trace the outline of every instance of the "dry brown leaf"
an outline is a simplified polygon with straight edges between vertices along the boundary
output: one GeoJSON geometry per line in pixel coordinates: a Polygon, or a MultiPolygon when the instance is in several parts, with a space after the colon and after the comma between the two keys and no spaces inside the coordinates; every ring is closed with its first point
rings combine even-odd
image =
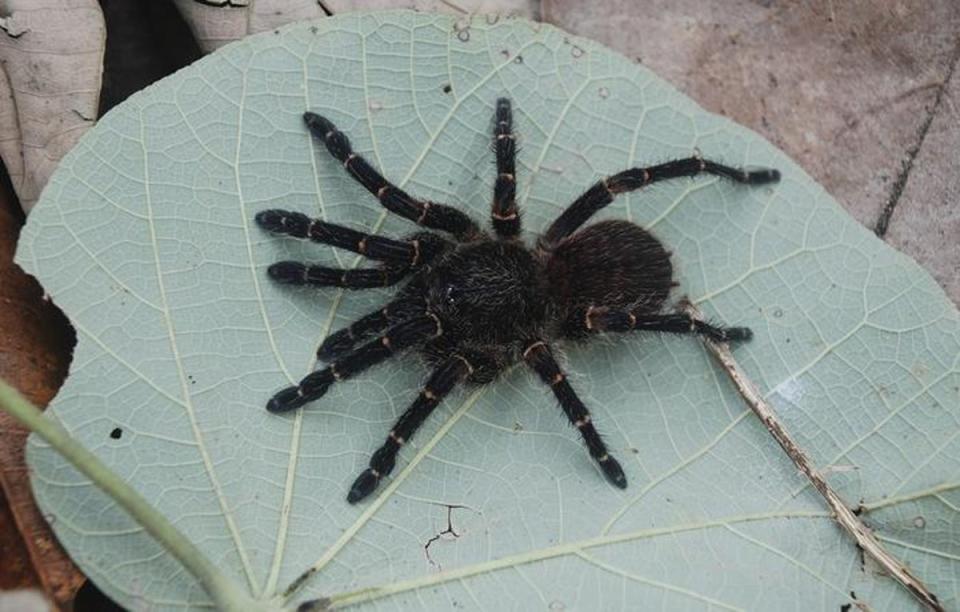
{"type": "Polygon", "coordinates": [[[37,588],[41,584],[28,551],[16,527],[16,523],[1,486],[0,488],[0,559],[4,560],[0,566],[0,592],[16,589],[37,588]]]}
{"type": "Polygon", "coordinates": [[[0,154],[7,168],[23,209],[29,211],[60,160],[95,121],[101,84],[102,61],[105,43],[105,29],[99,5],[96,0],[9,0],[2,5],[4,13],[0,17],[0,65],[4,74],[0,81],[0,154]]]}
{"type": "Polygon", "coordinates": [[[173,0],[191,29],[201,49],[208,53],[228,43],[252,34],[270,30],[294,21],[324,17],[326,14],[317,0],[262,0],[254,3],[249,0],[173,0]]]}
{"type": "Polygon", "coordinates": [[[247,0],[174,0],[177,6],[190,26],[199,45],[206,54],[223,45],[251,34],[271,30],[285,24],[300,20],[320,18],[330,14],[360,10],[410,9],[426,12],[442,12],[458,14],[481,13],[498,13],[536,18],[538,0],[325,0],[321,3],[314,0],[261,0],[254,2],[247,0]]]}
{"type": "Polygon", "coordinates": [[[335,14],[342,12],[362,10],[410,9],[425,12],[439,12],[459,14],[481,13],[520,16],[532,19],[537,19],[539,12],[539,2],[535,0],[324,0],[324,4],[335,14]]]}
{"type": "MultiPolygon", "coordinates": [[[[63,314],[45,298],[42,290],[33,277],[29,276],[12,262],[14,250],[21,222],[15,211],[16,200],[0,185],[0,376],[9,382],[37,405],[44,406],[53,398],[66,375],[74,340],[73,333],[63,314]]],[[[68,607],[76,590],[86,580],[63,551],[33,501],[23,454],[27,431],[15,423],[8,414],[0,411],[0,483],[12,514],[12,520],[22,536],[34,569],[47,594],[62,608],[68,607]]]]}

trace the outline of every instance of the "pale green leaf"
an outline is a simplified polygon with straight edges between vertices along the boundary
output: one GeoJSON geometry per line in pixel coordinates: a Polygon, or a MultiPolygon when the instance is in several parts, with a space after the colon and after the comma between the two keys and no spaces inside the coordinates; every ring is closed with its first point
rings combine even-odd
{"type": "MultiPolygon", "coordinates": [[[[520,140],[519,192],[527,230],[537,232],[597,177],[623,168],[701,152],[732,165],[774,165],[785,175],[777,186],[750,189],[709,178],[678,181],[619,198],[604,214],[648,225],[673,251],[681,288],[712,317],[755,329],[756,338],[735,353],[804,447],[848,502],[867,506],[864,518],[948,606],[957,607],[960,593],[960,323],[957,312],[926,273],[851,220],[803,171],[758,135],[702,110],[645,69],[591,42],[524,21],[385,13],[329,18],[240,41],[133,97],[102,120],[64,160],[24,231],[17,261],[37,277],[77,327],[78,343],[70,377],[49,412],[137,488],[243,587],[264,598],[275,596],[311,565],[320,569],[290,603],[377,586],[366,606],[383,608],[837,610],[855,595],[875,610],[905,610],[917,605],[907,592],[866,564],[774,442],[743,405],[695,339],[641,335],[567,349],[565,363],[631,481],[625,492],[605,483],[546,390],[520,367],[487,389],[455,392],[403,452],[397,470],[374,499],[351,507],[344,494],[426,374],[416,357],[402,358],[341,385],[296,416],[271,416],[262,407],[272,393],[314,369],[314,350],[324,335],[385,300],[389,292],[296,291],[269,283],[264,268],[282,257],[354,265],[354,255],[265,235],[251,222],[257,210],[283,206],[396,237],[414,226],[385,212],[307,134],[300,117],[306,108],[331,117],[385,174],[416,195],[451,202],[486,220],[494,174],[490,141],[493,101],[504,94],[513,100],[520,140]]],[[[109,594],[128,607],[200,608],[209,601],[198,585],[111,502],[74,473],[53,451],[34,441],[29,454],[38,501],[73,557],[109,594]]]]}

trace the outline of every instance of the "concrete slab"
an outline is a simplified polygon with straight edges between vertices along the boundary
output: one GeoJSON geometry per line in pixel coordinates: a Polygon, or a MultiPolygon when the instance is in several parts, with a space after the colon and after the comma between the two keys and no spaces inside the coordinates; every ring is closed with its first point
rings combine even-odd
{"type": "Polygon", "coordinates": [[[902,192],[893,210],[885,238],[890,244],[920,261],[948,293],[955,303],[960,304],[960,71],[954,70],[911,167],[902,192]]]}
{"type": "MultiPolygon", "coordinates": [[[[938,166],[929,166],[927,172],[954,186],[939,199],[924,192],[919,180],[906,181],[912,159],[918,157],[933,112],[945,113],[950,104],[937,104],[960,50],[960,4],[954,0],[880,2],[873,0],[782,2],[771,0],[607,0],[587,3],[576,0],[542,0],[543,19],[579,35],[596,39],[647,65],[708,109],[755,129],[792,156],[863,224],[873,229],[892,203],[891,242],[920,261],[943,285],[955,303],[960,303],[960,283],[956,279],[958,241],[956,227],[941,226],[945,197],[956,202],[957,157],[944,154],[938,166]],[[918,183],[916,203],[900,214],[896,210],[900,192],[907,183],[918,183]],[[946,251],[953,252],[953,260],[941,259],[946,251]],[[929,236],[930,228],[943,231],[929,236]]],[[[955,115],[940,122],[955,146],[960,129],[955,115]]]]}

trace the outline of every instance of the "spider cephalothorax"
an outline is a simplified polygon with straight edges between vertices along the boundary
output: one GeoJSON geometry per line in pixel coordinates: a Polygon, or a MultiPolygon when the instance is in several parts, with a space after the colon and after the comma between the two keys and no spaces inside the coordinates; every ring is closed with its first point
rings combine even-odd
{"type": "Polygon", "coordinates": [[[500,98],[496,105],[493,133],[497,170],[491,214],[494,237],[483,231],[468,215],[446,205],[418,200],[388,182],[351,148],[348,138],[328,120],[309,111],[303,116],[310,131],[385,208],[430,230],[401,241],[367,234],[285,210],[260,211],[255,220],[266,230],[344,248],[380,262],[380,267],[344,270],[284,261],[269,266],[269,276],[282,283],[359,289],[392,285],[406,279],[394,300],[325,339],[317,355],[330,364],[306,376],[298,385],[281,390],[266,405],[271,412],[289,411],[321,397],[333,383],[351,377],[405,349],[416,348],[434,369],[413,404],[402,414],[346,497],[351,504],[369,495],[394,466],[397,453],[449,391],[459,383],[487,384],[510,365],[523,360],[551,388],[568,419],[579,431],[591,455],[611,484],[626,488],[626,476],[592,424],[590,414],[569,383],[550,346],[556,341],[586,339],[596,334],[637,330],[702,334],[719,341],[750,339],[750,329],[714,326],[681,313],[660,312],[674,283],[668,251],[648,231],[628,221],[605,221],[582,227],[586,221],[618,195],[662,180],[707,173],[754,186],[779,181],[779,172],[769,169],[743,170],[724,166],[697,156],[621,172],[599,180],[564,210],[531,249],[520,241],[521,223],[516,205],[515,141],[509,100],[500,98]]]}

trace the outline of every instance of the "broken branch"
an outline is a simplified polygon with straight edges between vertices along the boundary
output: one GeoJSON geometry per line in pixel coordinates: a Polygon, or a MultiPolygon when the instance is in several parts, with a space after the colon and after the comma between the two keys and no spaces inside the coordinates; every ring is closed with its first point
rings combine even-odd
{"type": "MultiPolygon", "coordinates": [[[[944,610],[937,598],[905,565],[885,549],[873,533],[829,485],[820,471],[816,469],[807,455],[790,436],[769,404],[742,371],[733,356],[728,345],[715,342],[701,335],[702,342],[731,380],[741,396],[800,471],[807,477],[829,506],[835,519],[842,529],[852,536],[861,550],[876,561],[895,579],[931,610],[940,612],[944,610]]],[[[687,303],[684,308],[693,318],[702,319],[702,314],[694,305],[687,303]]]]}

